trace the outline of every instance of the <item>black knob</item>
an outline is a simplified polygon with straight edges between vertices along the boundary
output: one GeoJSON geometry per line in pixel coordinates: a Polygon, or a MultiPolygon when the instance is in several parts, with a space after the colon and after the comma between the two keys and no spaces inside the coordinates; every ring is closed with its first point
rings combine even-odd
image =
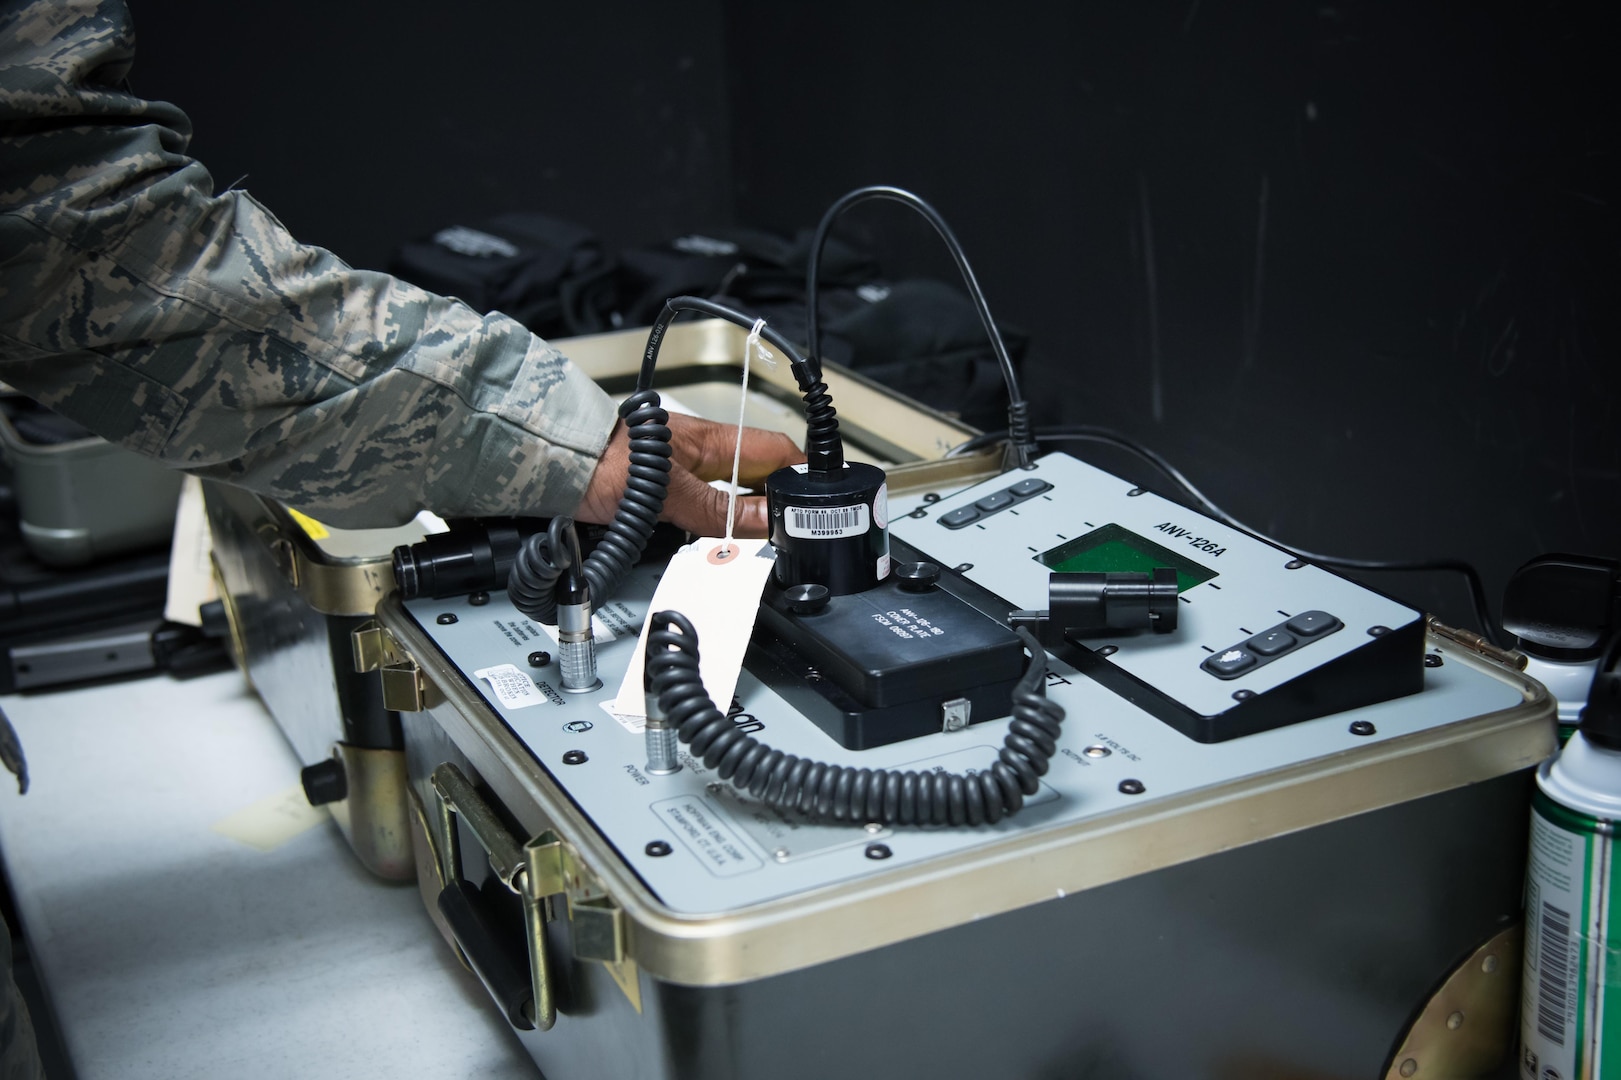
{"type": "Polygon", "coordinates": [[[819,584],[803,584],[789,587],[783,591],[783,595],[791,610],[797,614],[806,615],[818,613],[827,606],[830,596],[828,588],[819,584]]]}
{"type": "Polygon", "coordinates": [[[918,593],[928,591],[937,584],[941,575],[941,567],[927,560],[914,563],[903,563],[898,566],[894,573],[900,588],[905,591],[918,593]]]}
{"type": "Polygon", "coordinates": [[[347,785],[346,774],[342,762],[335,758],[330,758],[305,767],[301,772],[301,782],[308,801],[314,807],[344,800],[347,796],[347,785]]]}

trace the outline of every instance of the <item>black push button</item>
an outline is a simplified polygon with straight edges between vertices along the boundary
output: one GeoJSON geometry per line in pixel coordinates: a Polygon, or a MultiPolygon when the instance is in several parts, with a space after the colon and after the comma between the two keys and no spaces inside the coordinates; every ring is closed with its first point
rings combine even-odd
{"type": "Polygon", "coordinates": [[[959,528],[976,520],[979,516],[979,512],[975,507],[970,505],[949,512],[941,516],[939,520],[940,524],[950,528],[959,528]]]}
{"type": "Polygon", "coordinates": [[[1329,613],[1319,610],[1309,610],[1296,615],[1288,620],[1284,625],[1288,630],[1302,637],[1310,638],[1339,627],[1341,622],[1329,613]]]}
{"type": "Polygon", "coordinates": [[[1258,655],[1266,657],[1275,656],[1297,645],[1297,638],[1280,628],[1274,628],[1250,639],[1244,644],[1246,648],[1258,655]]]}
{"type": "Polygon", "coordinates": [[[1044,480],[1037,478],[1029,478],[1019,482],[1007,489],[1009,493],[1018,498],[1026,498],[1040,493],[1050,489],[1052,485],[1044,480]]]}
{"type": "Polygon", "coordinates": [[[1016,499],[1006,491],[1002,491],[991,494],[976,501],[975,506],[980,510],[986,513],[992,513],[1012,505],[1016,499]]]}
{"type": "Polygon", "coordinates": [[[1234,676],[1257,664],[1256,656],[1243,647],[1235,647],[1205,659],[1202,666],[1214,674],[1224,677],[1234,676]]]}

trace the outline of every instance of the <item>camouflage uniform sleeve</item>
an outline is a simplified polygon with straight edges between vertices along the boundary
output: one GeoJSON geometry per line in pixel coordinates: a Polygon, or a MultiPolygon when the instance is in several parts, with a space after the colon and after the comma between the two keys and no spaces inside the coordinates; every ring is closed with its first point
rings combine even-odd
{"type": "Polygon", "coordinates": [[[553,348],[504,315],[485,316],[383,274],[354,270],[325,250],[297,244],[273,216],[243,191],[213,196],[210,174],[186,155],[190,121],[174,106],[140,100],[119,88],[134,52],[130,20],[122,0],[0,0],[0,379],[105,437],[192,473],[260,490],[336,526],[359,527],[399,523],[425,507],[446,516],[569,513],[583,493],[614,422],[613,404],[593,382],[553,348]]]}

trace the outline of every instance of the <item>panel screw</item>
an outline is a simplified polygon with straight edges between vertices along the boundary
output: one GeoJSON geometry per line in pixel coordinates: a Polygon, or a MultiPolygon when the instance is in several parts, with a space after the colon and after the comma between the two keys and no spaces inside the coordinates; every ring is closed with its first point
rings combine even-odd
{"type": "Polygon", "coordinates": [[[1447,1027],[1451,1030],[1455,1030],[1462,1026],[1465,1018],[1461,1011],[1457,1011],[1448,1016],[1447,1022],[1447,1027]]]}
{"type": "Polygon", "coordinates": [[[1367,632],[1370,636],[1379,637],[1384,635],[1390,632],[1389,628],[1381,625],[1378,625],[1368,628],[1367,632]]]}
{"type": "Polygon", "coordinates": [[[1083,753],[1086,757],[1097,759],[1109,756],[1112,752],[1108,747],[1098,744],[1086,747],[1083,753]]]}
{"type": "Polygon", "coordinates": [[[1349,732],[1358,736],[1370,736],[1376,733],[1376,728],[1374,724],[1365,720],[1358,720],[1349,725],[1349,732]]]}
{"type": "Polygon", "coordinates": [[[547,666],[551,663],[552,657],[547,651],[536,651],[528,654],[527,661],[530,666],[538,668],[547,666]]]}
{"type": "Polygon", "coordinates": [[[940,501],[941,495],[935,492],[924,493],[921,500],[925,503],[932,503],[940,501]]]}
{"type": "Polygon", "coordinates": [[[451,625],[458,622],[458,617],[453,613],[447,612],[438,615],[436,620],[439,625],[451,625]]]}
{"type": "Polygon", "coordinates": [[[570,750],[562,756],[563,763],[567,765],[577,765],[585,763],[588,759],[587,754],[579,750],[570,750]]]}
{"type": "Polygon", "coordinates": [[[1104,645],[1095,650],[1095,655],[1102,657],[1107,657],[1112,655],[1118,651],[1118,647],[1113,645],[1104,645]]]}
{"type": "Polygon", "coordinates": [[[927,518],[927,510],[921,507],[907,514],[908,517],[916,519],[927,518]]]}
{"type": "Polygon", "coordinates": [[[779,848],[774,851],[774,858],[779,862],[786,862],[792,853],[787,848],[779,848]]]}
{"type": "Polygon", "coordinates": [[[964,574],[973,569],[974,564],[970,562],[965,562],[952,567],[955,572],[964,574]]]}
{"type": "Polygon", "coordinates": [[[1427,668],[1438,668],[1443,666],[1443,659],[1441,655],[1437,653],[1429,653],[1425,655],[1424,663],[1427,668]]]}
{"type": "Polygon", "coordinates": [[[1144,793],[1145,789],[1145,785],[1139,780],[1135,779],[1127,779],[1120,782],[1117,789],[1122,793],[1130,795],[1136,795],[1144,793]]]}
{"type": "Polygon", "coordinates": [[[1494,954],[1485,957],[1482,962],[1482,971],[1489,974],[1495,972],[1499,965],[1498,957],[1494,954]]]}
{"type": "Polygon", "coordinates": [[[1241,689],[1234,692],[1232,696],[1235,701],[1245,701],[1255,696],[1255,692],[1248,689],[1241,689]]]}
{"type": "Polygon", "coordinates": [[[1127,497],[1136,497],[1145,493],[1147,489],[1142,487],[1134,487],[1127,491],[1127,497]]]}
{"type": "Polygon", "coordinates": [[[865,850],[865,854],[868,859],[877,860],[882,860],[890,858],[892,854],[891,850],[887,845],[879,843],[875,843],[867,846],[865,850]]]}
{"type": "Polygon", "coordinates": [[[1295,559],[1285,563],[1285,568],[1289,570],[1297,570],[1303,568],[1308,565],[1305,560],[1295,559]]]}
{"type": "Polygon", "coordinates": [[[877,835],[883,831],[883,826],[875,822],[869,822],[863,827],[868,834],[877,835]]]}
{"type": "Polygon", "coordinates": [[[483,591],[479,591],[471,594],[468,599],[469,604],[473,606],[483,606],[489,603],[489,594],[483,591]]]}
{"type": "Polygon", "coordinates": [[[707,792],[711,794],[720,794],[724,789],[724,785],[718,782],[710,782],[706,787],[707,792]]]}
{"type": "Polygon", "coordinates": [[[648,843],[644,849],[646,854],[653,857],[663,857],[671,854],[672,850],[671,845],[665,841],[661,840],[657,840],[648,843]]]}
{"type": "Polygon", "coordinates": [[[1398,1071],[1402,1077],[1413,1077],[1418,1070],[1418,1064],[1415,1059],[1409,1058],[1402,1062],[1398,1071]]]}

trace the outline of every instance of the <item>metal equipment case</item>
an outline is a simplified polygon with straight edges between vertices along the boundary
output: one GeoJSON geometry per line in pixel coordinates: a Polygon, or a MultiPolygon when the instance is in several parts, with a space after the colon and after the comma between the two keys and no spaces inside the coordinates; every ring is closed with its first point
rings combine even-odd
{"type": "MultiPolygon", "coordinates": [[[[393,595],[356,639],[360,666],[376,669],[404,728],[419,882],[443,933],[475,969],[548,1078],[900,1077],[1342,1078],[1479,1075],[1501,1059],[1513,1035],[1529,771],[1553,749],[1553,704],[1541,685],[1428,627],[1422,688],[1409,695],[1217,743],[1201,744],[1055,658],[1048,688],[1070,714],[1042,792],[1016,817],[987,828],[841,827],[777,813],[732,791],[691,757],[674,777],[640,770],[641,739],[606,712],[634,639],[601,647],[603,692],[563,697],[536,671],[537,699],[515,708],[495,693],[491,667],[525,663],[506,598],[402,601],[393,595]]],[[[853,759],[789,706],[768,668],[745,668],[731,712],[783,751],[848,763],[853,759]]],[[[859,752],[861,766],[960,769],[997,738],[1005,719],[859,752]]],[[[659,568],[640,567],[613,602],[642,618],[659,568]]],[[[915,491],[891,515],[930,514],[976,495],[915,491]]],[[[934,522],[919,520],[905,535],[927,538],[934,522]]]]}
{"type": "Polygon", "coordinates": [[[306,767],[306,789],[325,790],[333,798],[326,804],[355,855],[367,869],[385,879],[410,880],[414,873],[406,816],[403,745],[398,716],[384,707],[376,680],[358,677],[352,665],[350,636],[394,585],[390,560],[393,547],[422,539],[420,525],[380,530],[331,530],[265,497],[215,482],[204,482],[204,493],[218,590],[226,610],[235,659],[306,767]]]}

